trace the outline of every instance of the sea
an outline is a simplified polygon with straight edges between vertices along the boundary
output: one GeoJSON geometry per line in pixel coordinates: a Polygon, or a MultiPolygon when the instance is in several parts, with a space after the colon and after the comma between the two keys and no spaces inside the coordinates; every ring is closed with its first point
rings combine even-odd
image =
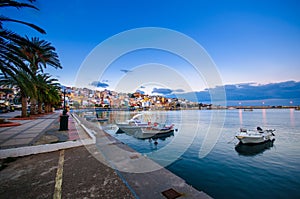
{"type": "MultiPolygon", "coordinates": [[[[236,109],[232,110],[192,110],[170,111],[148,111],[144,114],[149,114],[156,119],[169,124],[174,124],[175,130],[174,132],[163,137],[142,139],[138,138],[133,134],[114,130],[114,128],[108,128],[107,132],[130,147],[160,163],[160,160],[168,160],[163,162],[164,166],[169,170],[182,178],[189,184],[195,188],[206,193],[214,198],[300,198],[300,111],[293,109],[255,109],[252,111],[246,111],[242,109],[236,109]],[[240,128],[252,129],[256,129],[257,125],[264,129],[276,129],[275,134],[275,141],[252,146],[241,145],[235,137],[240,128]],[[214,115],[218,115],[217,119],[214,115]]],[[[102,117],[106,117],[110,120],[101,123],[102,128],[111,127],[117,122],[123,122],[132,117],[136,113],[123,111],[113,112],[97,112],[102,117]]]]}

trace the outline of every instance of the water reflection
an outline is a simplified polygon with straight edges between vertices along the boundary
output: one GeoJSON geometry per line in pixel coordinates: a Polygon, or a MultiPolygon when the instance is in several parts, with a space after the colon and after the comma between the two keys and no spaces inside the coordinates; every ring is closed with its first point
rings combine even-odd
{"type": "Polygon", "coordinates": [[[263,125],[266,125],[267,123],[266,109],[261,109],[262,111],[262,113],[263,125]]]}
{"type": "Polygon", "coordinates": [[[239,109],[239,116],[240,126],[243,126],[243,114],[242,109],[239,109]]]}
{"type": "Polygon", "coordinates": [[[269,141],[264,143],[252,145],[247,145],[240,143],[235,147],[235,149],[238,153],[239,155],[248,156],[254,156],[262,153],[267,150],[271,149],[273,146],[274,139],[273,141],[269,141]]]}
{"type": "Polygon", "coordinates": [[[292,127],[295,127],[295,123],[294,112],[295,109],[290,109],[290,122],[292,127]]]}

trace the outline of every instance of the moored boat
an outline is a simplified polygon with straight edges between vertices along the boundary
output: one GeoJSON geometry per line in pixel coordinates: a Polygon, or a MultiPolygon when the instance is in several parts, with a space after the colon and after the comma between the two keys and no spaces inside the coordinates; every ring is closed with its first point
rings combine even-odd
{"type": "Polygon", "coordinates": [[[155,122],[151,122],[150,117],[146,117],[146,116],[142,114],[138,114],[125,122],[121,123],[116,123],[120,130],[128,134],[136,135],[136,137],[141,138],[148,138],[158,134],[166,134],[171,132],[174,131],[173,127],[175,126],[173,125],[169,125],[162,123],[155,122]]]}
{"type": "Polygon", "coordinates": [[[149,122],[146,122],[141,119],[141,118],[143,114],[138,114],[134,116],[129,120],[128,120],[125,122],[120,123],[116,123],[116,124],[121,130],[125,131],[129,129],[130,130],[138,130],[142,128],[143,127],[147,127],[149,126],[149,122]]]}
{"type": "Polygon", "coordinates": [[[174,125],[157,124],[152,125],[154,126],[144,127],[142,129],[143,134],[147,134],[152,135],[159,134],[168,133],[172,131],[174,131],[174,125]]]}
{"type": "Polygon", "coordinates": [[[237,133],[235,137],[242,143],[245,144],[257,144],[269,141],[273,141],[275,139],[275,135],[273,132],[276,130],[274,129],[266,129],[264,130],[259,127],[258,126],[256,130],[249,130],[242,128],[241,128],[239,133],[237,133]]]}

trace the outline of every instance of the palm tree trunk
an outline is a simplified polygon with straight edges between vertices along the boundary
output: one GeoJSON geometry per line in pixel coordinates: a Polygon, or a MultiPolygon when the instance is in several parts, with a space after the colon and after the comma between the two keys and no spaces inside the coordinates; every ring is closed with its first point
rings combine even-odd
{"type": "Polygon", "coordinates": [[[42,110],[43,112],[42,107],[42,102],[38,102],[38,113],[41,114],[42,114],[42,110]]]}
{"type": "Polygon", "coordinates": [[[21,117],[27,117],[27,97],[22,96],[21,99],[22,106],[21,113],[21,117]]]}
{"type": "Polygon", "coordinates": [[[30,115],[35,115],[36,113],[36,99],[32,98],[30,100],[30,115]]]}
{"type": "Polygon", "coordinates": [[[45,109],[45,113],[51,112],[49,110],[49,104],[47,103],[44,104],[45,109]]]}

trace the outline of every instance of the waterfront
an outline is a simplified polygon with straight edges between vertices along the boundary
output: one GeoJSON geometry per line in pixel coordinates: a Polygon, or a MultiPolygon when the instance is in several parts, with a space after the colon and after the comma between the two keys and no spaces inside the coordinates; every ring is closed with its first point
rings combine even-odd
{"type": "MultiPolygon", "coordinates": [[[[199,158],[198,154],[202,143],[210,123],[210,119],[213,111],[168,111],[154,112],[154,114],[159,115],[168,121],[172,121],[178,129],[174,134],[162,139],[157,139],[157,146],[153,141],[137,139],[130,135],[124,134],[116,134],[115,131],[108,131],[112,135],[134,149],[151,157],[151,152],[157,152],[158,155],[160,150],[165,148],[183,133],[185,137],[180,140],[176,139],[177,145],[169,153],[182,153],[184,154],[166,168],[185,180],[194,187],[207,193],[215,198],[249,198],[253,197],[266,198],[299,198],[300,194],[300,157],[299,153],[300,147],[299,143],[300,139],[300,112],[293,109],[261,109],[252,111],[234,110],[227,110],[225,122],[221,135],[212,151],[205,158],[199,158]],[[275,128],[276,139],[273,144],[242,148],[236,147],[237,140],[233,140],[235,134],[241,126],[250,129],[255,127],[260,126],[264,128],[275,128]],[[199,127],[194,138],[194,132],[196,128],[197,118],[199,118],[199,127]],[[183,129],[191,133],[182,132],[183,129]],[[190,134],[191,139],[187,138],[190,134]],[[193,142],[189,143],[192,138],[193,142]]],[[[104,113],[110,118],[109,123],[118,120],[129,118],[134,113],[128,112],[110,112],[112,113],[104,113]]],[[[166,155],[161,155],[161,159],[167,158],[166,155]]],[[[107,124],[103,122],[103,127],[107,124]]]]}

